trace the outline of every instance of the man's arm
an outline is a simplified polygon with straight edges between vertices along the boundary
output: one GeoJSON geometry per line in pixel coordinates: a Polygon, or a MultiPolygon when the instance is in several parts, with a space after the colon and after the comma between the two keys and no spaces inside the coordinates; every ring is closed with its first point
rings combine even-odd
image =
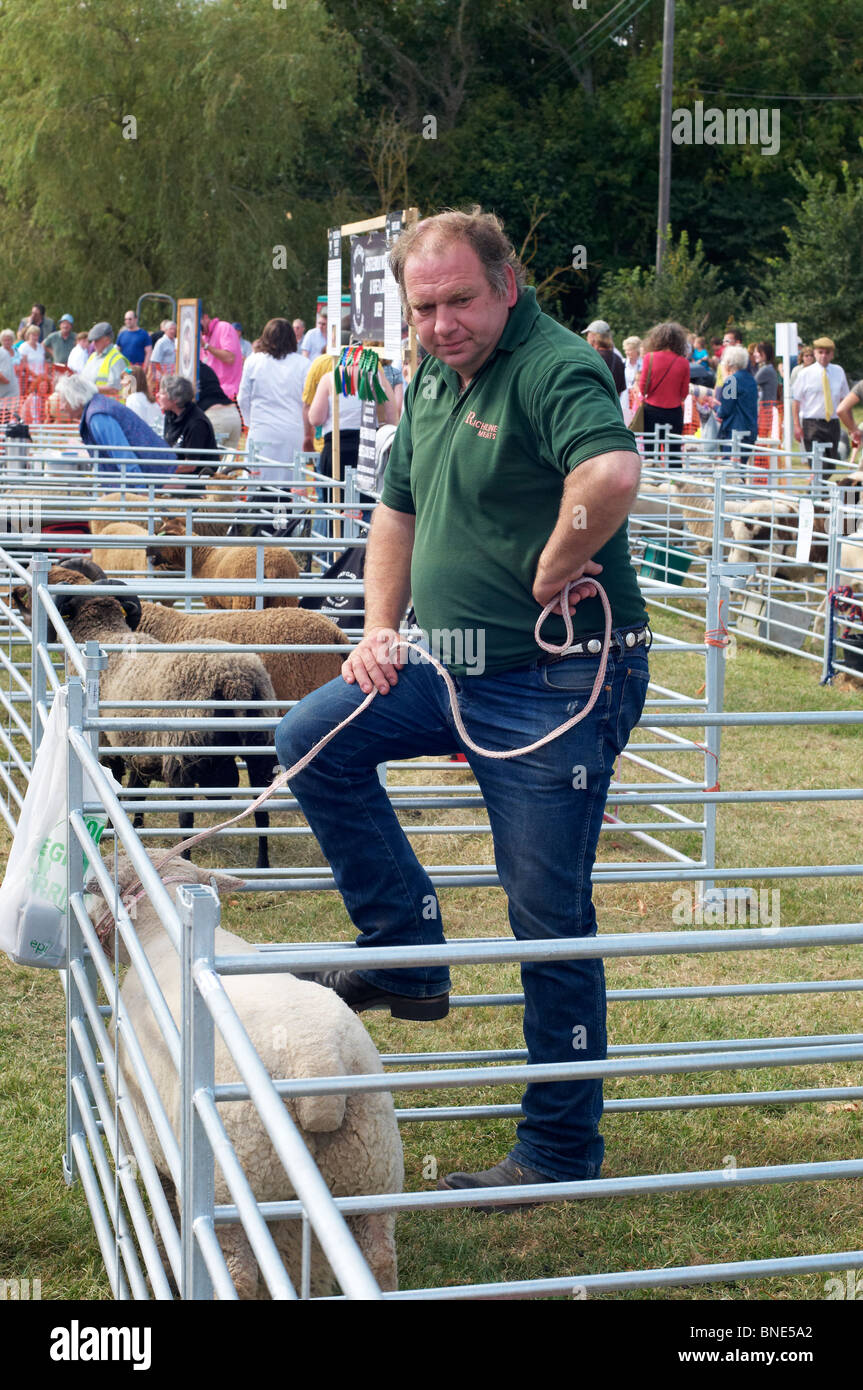
{"type": "Polygon", "coordinates": [[[855,435],[860,437],[861,431],[854,419],[853,410],[859,403],[856,391],[852,389],[840,402],[837,408],[837,415],[841,422],[848,431],[851,437],[853,446],[857,447],[860,441],[859,437],[855,440],[855,435]]]}
{"type": "Polygon", "coordinates": [[[98,452],[98,459],[102,461],[107,459],[124,460],[134,465],[136,471],[140,471],[137,456],[131,448],[118,422],[105,413],[95,413],[89,421],[89,429],[94,443],[103,446],[98,452]]]}
{"type": "Polygon", "coordinates": [[[222,349],[209,346],[204,349],[212,356],[223,363],[230,365],[234,363],[236,354],[226,349],[222,349]]]}
{"type": "Polygon", "coordinates": [[[342,675],[347,683],[357,683],[366,695],[375,686],[383,695],[398,681],[397,671],[404,663],[404,655],[392,651],[392,643],[398,639],[398,627],[410,597],[410,570],[415,531],[415,515],[395,510],[380,502],[375,509],[368,543],[365,570],[365,597],[366,613],[364,637],[342,666],[342,675]]]}
{"type": "MultiPolygon", "coordinates": [[[[535,600],[544,606],[555,598],[567,582],[600,573],[602,567],[590,559],[614,535],[626,518],[636,497],[641,470],[641,462],[637,452],[613,451],[584,461],[570,473],[566,481],[557,523],[539,558],[533,592],[535,600]]],[[[569,607],[572,612],[579,600],[596,594],[596,585],[586,582],[574,588],[569,597],[569,607]]]]}

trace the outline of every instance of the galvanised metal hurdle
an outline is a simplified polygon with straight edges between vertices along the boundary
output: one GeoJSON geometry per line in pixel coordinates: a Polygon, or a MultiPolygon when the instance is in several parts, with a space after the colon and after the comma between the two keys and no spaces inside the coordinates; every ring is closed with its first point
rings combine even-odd
{"type": "MultiPolygon", "coordinates": [[[[209,1278],[221,1297],[231,1296],[223,1284],[211,1232],[225,1222],[255,1220],[241,1181],[221,1147],[218,1156],[240,1193],[230,1205],[214,1206],[209,1176],[212,1159],[205,1142],[196,1150],[193,1130],[197,1118],[210,1141],[215,1104],[273,1097],[256,1072],[219,985],[219,977],[297,969],[352,967],[357,959],[355,946],[273,946],[252,955],[213,957],[211,915],[218,912],[216,901],[202,903],[191,890],[181,903],[182,942],[170,915],[162,919],[183,957],[186,982],[183,1046],[186,1121],[178,1167],[183,1195],[182,1288],[192,1297],[209,1297],[209,1278]],[[237,1055],[242,1083],[216,1086],[207,1053],[194,1075],[189,1073],[185,1038],[198,1026],[210,1027],[208,1014],[237,1055]]],[[[609,1078],[853,1062],[863,1057],[863,1034],[735,1039],[612,1047],[607,1062],[526,1067],[520,1052],[398,1054],[384,1059],[390,1067],[409,1065],[412,1070],[348,1078],[276,1079],[272,1088],[281,1098],[376,1089],[397,1092],[600,1076],[609,1078]]],[[[364,954],[364,966],[398,968],[446,960],[451,965],[594,956],[613,957],[796,948],[863,943],[863,923],[782,928],[613,935],[576,942],[517,943],[504,940],[466,941],[439,948],[378,949],[364,954]]],[[[263,1203],[258,1214],[263,1220],[304,1219],[315,1225],[318,1204],[346,1215],[377,1211],[423,1210],[532,1199],[547,1201],[716,1188],[727,1185],[727,1170],[707,1170],[469,1193],[433,1192],[329,1199],[297,1189],[301,1200],[263,1203]]],[[[384,1297],[411,1298],[531,1297],[565,1292],[663,1286],[857,1267],[862,1252],[855,1250],[822,1255],[637,1271],[407,1291],[384,1297]]],[[[116,981],[102,959],[80,895],[84,884],[70,878],[70,899],[77,925],[70,968],[70,1066],[72,1079],[69,1148],[83,1178],[96,1135],[87,1133],[85,1114],[89,1098],[80,1077],[97,1080],[84,1020],[95,1028],[101,1019],[85,970],[93,963],[116,1010],[116,981]]],[[[88,772],[153,902],[162,912],[160,889],[117,800],[100,775],[84,705],[82,683],[70,689],[70,822],[83,848],[87,845],[81,773],[88,772]]],[[[862,1096],[861,1087],[808,1088],[609,1102],[607,1110],[652,1110],[731,1105],[764,1105],[862,1096]]],[[[687,997],[863,989],[863,979],[613,992],[612,998],[687,997]]],[[[737,1169],[735,1186],[863,1176],[863,1159],[821,1163],[798,1163],[737,1169]]],[[[131,1240],[109,1171],[100,1177],[110,1220],[97,1223],[103,1250],[122,1297],[117,1248],[128,1272],[136,1267],[126,1247],[131,1240]]],[[[420,1107],[398,1112],[403,1123],[517,1114],[516,1106],[420,1107]]],[[[454,999],[455,1006],[517,1004],[518,995],[454,999]]],[[[118,912],[127,946],[134,951],[134,927],[118,912]]],[[[721,724],[760,721],[750,716],[713,716],[721,724]]],[[[104,866],[98,874],[101,888],[111,897],[111,875],[104,866]]],[[[836,722],[837,715],[806,714],[804,723],[836,722]]],[[[85,1179],[90,1202],[98,1196],[96,1173],[85,1179]]],[[[289,1295],[265,1270],[268,1285],[276,1298],[289,1295]]],[[[137,1163],[147,1166],[147,1154],[132,1141],[137,1163]]],[[[863,722],[863,714],[839,716],[840,722],[863,722]]],[[[832,866],[832,872],[861,872],[858,866],[832,866]]],[[[345,1296],[374,1296],[348,1287],[345,1296]]],[[[156,1278],[155,1296],[169,1296],[156,1278]]],[[[753,874],[750,868],[734,870],[737,877],[753,874]]]]}
{"type": "MultiPolygon", "coordinates": [[[[859,1036],[848,1039],[818,1038],[727,1040],[725,1044],[666,1044],[659,1047],[619,1049],[606,1064],[573,1064],[555,1075],[600,1074],[582,1069],[594,1065],[606,1076],[703,1070],[855,1060],[860,1056],[859,1036]]],[[[828,1256],[802,1257],[789,1261],[759,1261],[683,1270],[626,1272],[548,1281],[516,1281],[486,1289],[442,1289],[397,1295],[438,1297],[515,1296],[570,1291],[576,1285],[586,1288],[654,1287],[674,1283],[854,1266],[861,1259],[858,1251],[828,1256]]],[[[763,949],[765,945],[784,947],[827,944],[834,941],[859,943],[863,937],[858,923],[834,928],[792,928],[779,930],[656,934],[643,937],[606,937],[578,948],[563,942],[572,956],[590,953],[608,955],[664,954],[693,950],[763,949]]],[[[459,1067],[460,1055],[421,1054],[420,1058],[402,1057],[388,1059],[390,1065],[436,1066],[444,1062],[445,1070],[403,1072],[368,1084],[395,1090],[429,1087],[500,1084],[524,1080],[528,1071],[520,1065],[459,1067]]],[[[616,1180],[611,1183],[561,1185],[536,1193],[543,1200],[613,1194],[620,1182],[620,1192],[718,1186],[728,1178],[724,1172],[668,1175],[616,1180]]],[[[778,1100],[828,1099],[834,1090],[819,1088],[805,1091],[749,1093],[741,1097],[671,1097],[624,1103],[627,1108],[681,1108],[688,1104],[766,1104],[778,1100]]],[[[260,972],[300,964],[305,968],[354,963],[353,947],[272,948],[261,952],[260,972]]],[[[757,1183],[807,1178],[858,1176],[861,1166],[855,1161],[849,1164],[785,1165],[781,1168],[739,1170],[736,1181],[757,1183]]],[[[513,942],[484,942],[453,945],[440,955],[452,962],[526,959],[534,948],[517,947],[513,942]]],[[[463,1205],[467,1202],[461,1194],[429,1193],[385,1198],[362,1209],[463,1205]]],[[[779,982],[771,985],[731,986],[719,993],[777,993],[830,988],[860,989],[862,981],[823,982],[812,981],[799,984],[779,982]]],[[[664,714],[664,722],[679,727],[765,721],[765,717],[729,716],[700,712],[664,714]]],[[[83,752],[98,730],[90,725],[82,708],[81,742],[70,731],[70,757],[77,752],[88,772],[96,772],[83,752]]],[[[859,722],[860,716],[812,715],[768,716],[766,722],[859,722]]],[[[717,990],[621,991],[626,997],[689,997],[717,990]]],[[[776,869],[743,869],[716,871],[713,876],[722,880],[733,877],[780,876],[776,869]]],[[[220,973],[257,970],[259,961],[216,961],[220,973]]],[[[807,866],[805,875],[856,872],[856,866],[807,866]]],[[[237,1205],[212,1212],[215,1223],[235,1219],[241,1208],[237,1205]]],[[[374,963],[402,965],[421,963],[417,955],[392,961],[385,951],[374,963]]],[[[298,1206],[281,1206],[263,1211],[265,1217],[299,1214],[298,1206]]],[[[644,877],[693,878],[693,872],[676,869],[667,875],[648,870],[644,877]]],[[[355,1203],[374,1203],[374,1199],[337,1199],[336,1208],[359,1210],[355,1203]]],[[[733,793],[702,794],[709,801],[743,799],[733,793]]],[[[402,1121],[432,1117],[423,1110],[401,1113],[402,1121]]],[[[768,793],[763,799],[798,799],[798,792],[768,793]]],[[[454,1002],[468,1008],[474,1002],[491,1003],[488,995],[474,1001],[466,998],[454,1002]]],[[[240,1099],[242,1092],[228,1094],[220,1089],[216,1094],[217,1100],[240,1099]]],[[[347,1081],[332,1083],[328,1080],[318,1083],[325,1089],[333,1083],[340,1092],[348,1088],[347,1081]]],[[[188,1219],[201,1230],[207,1226],[206,1216],[188,1219]]],[[[485,1193],[485,1198],[466,1199],[469,1206],[501,1195],[485,1193]]],[[[478,1108],[457,1108],[458,1117],[476,1114],[478,1108]]],[[[433,1118],[454,1118],[454,1114],[434,1108],[433,1118]]],[[[291,1082],[277,1083],[276,1092],[287,1095],[291,1082]]],[[[518,1002],[518,996],[493,997],[493,1002],[518,1002]]],[[[305,1093],[323,1093],[315,1083],[306,1083],[305,1093]]],[[[846,1099],[854,1093],[847,1088],[836,1088],[835,1093],[846,1099]]],[[[697,798],[688,790],[676,794],[681,801],[697,798]]],[[[81,1156],[80,1130],[72,1156],[81,1156]]],[[[105,803],[118,819],[122,806],[105,803]]],[[[835,789],[836,798],[861,794],[835,789]]],[[[501,1113],[500,1108],[479,1108],[479,1113],[501,1113]]],[[[818,793],[809,792],[799,799],[822,799],[818,793]]],[[[367,1079],[355,1078],[357,1086],[366,1086],[367,1079]]],[[[128,851],[135,841],[129,838],[123,841],[128,851]]],[[[103,1227],[102,1237],[110,1237],[110,1227],[103,1227]]],[[[91,1180],[88,1196],[97,1194],[91,1180]]],[[[540,1080],[534,1068],[530,1079],[540,1080]]],[[[790,868],[785,876],[801,872],[790,868]]],[[[80,839],[80,825],[73,825],[80,839]]],[[[488,1057],[473,1059],[487,1063],[488,1057]]],[[[763,794],[749,794],[756,800],[763,794]]],[[[503,1060],[508,1054],[494,1054],[503,1060]]]]}
{"type": "MultiPolygon", "coordinates": [[[[795,654],[820,665],[825,679],[828,666],[858,676],[861,667],[847,664],[828,650],[829,625],[824,615],[839,586],[861,589],[863,565],[863,516],[859,488],[844,489],[825,479],[830,463],[811,472],[798,466],[801,456],[784,457],[774,449],[779,487],[766,487],[750,480],[758,475],[757,465],[730,463],[702,451],[689,439],[682,469],[645,470],[642,488],[629,522],[634,554],[641,559],[642,575],[676,580],[679,603],[667,595],[655,602],[658,610],[689,618],[703,610],[691,591],[690,578],[699,583],[713,542],[707,540],[715,511],[722,521],[718,548],[723,561],[736,567],[729,581],[730,597],[725,619],[737,635],[779,651],[795,654]],[[760,522],[758,538],[750,541],[732,538],[731,524],[747,520],[760,522]],[[795,555],[807,505],[815,532],[799,561],[795,555]]],[[[844,621],[855,631],[854,603],[844,621]]]]}

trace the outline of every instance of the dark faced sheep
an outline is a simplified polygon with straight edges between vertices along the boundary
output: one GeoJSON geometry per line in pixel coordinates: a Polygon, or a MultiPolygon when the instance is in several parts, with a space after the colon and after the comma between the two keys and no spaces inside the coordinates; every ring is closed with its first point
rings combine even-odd
{"type": "MultiPolygon", "coordinates": [[[[76,585],[76,592],[56,597],[56,605],[74,640],[82,645],[89,640],[121,647],[111,652],[99,686],[104,701],[242,701],[230,714],[253,718],[258,702],[276,699],[270,679],[258,657],[238,652],[190,652],[181,646],[168,653],[142,651],[158,640],[137,630],[142,605],[133,593],[120,599],[88,594],[89,580],[71,570],[55,566],[48,572],[48,583],[76,585]]],[[[130,767],[130,789],[159,781],[172,788],[240,785],[235,757],[210,750],[222,742],[242,743],[247,750],[244,755],[251,785],[269,786],[276,760],[274,754],[261,751],[272,742],[269,730],[245,729],[227,732],[193,727],[179,731],[133,728],[106,732],[106,741],[130,767]],[[175,746],[176,753],[124,754],[124,746],[175,746]]],[[[211,709],[155,708],[146,710],[148,717],[189,717],[199,720],[223,712],[211,709]]],[[[270,819],[264,809],[254,813],[259,832],[257,867],[269,867],[266,831],[270,819]]],[[[16,588],[14,598],[24,614],[29,617],[32,595],[28,586],[16,588]]],[[[186,833],[193,828],[193,812],[178,812],[180,829],[186,833]]]]}
{"type": "MultiPolygon", "coordinates": [[[[143,601],[137,631],[146,633],[163,643],[195,642],[199,640],[218,641],[246,646],[311,644],[348,646],[349,640],[339,627],[325,616],[312,610],[261,610],[200,613],[182,611],[162,604],[143,601]]],[[[338,676],[346,653],[259,651],[259,656],[272,681],[276,698],[287,702],[298,700],[338,676]]],[[[61,567],[75,571],[95,583],[105,582],[108,578],[92,560],[71,557],[61,562],[61,567]]]]}

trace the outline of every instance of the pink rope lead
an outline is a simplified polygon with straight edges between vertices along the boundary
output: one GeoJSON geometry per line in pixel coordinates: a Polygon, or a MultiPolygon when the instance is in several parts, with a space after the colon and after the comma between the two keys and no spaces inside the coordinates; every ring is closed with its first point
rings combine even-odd
{"type": "MultiPolygon", "coordinates": [[[[403,647],[415,652],[431,663],[446,683],[453,717],[461,738],[472,751],[483,757],[504,760],[526,755],[556,739],[587,717],[596,703],[605,676],[611,642],[612,616],[610,604],[604,589],[595,579],[590,579],[603,606],[605,626],[599,665],[590,696],[584,708],[561,725],[529,745],[512,750],[490,750],[482,748],[472,740],[466,730],[459,709],[456,690],[450,674],[438,659],[402,638],[391,645],[390,656],[396,647],[403,647]]],[[[186,849],[237,823],[258,809],[264,801],[308,766],[322,749],[350,723],[366,710],[379,692],[374,687],[355,710],[325,735],[291,767],[277,776],[269,787],[241,812],[216,826],[197,833],[178,844],[154,865],[157,872],[186,849]]],[[[534,633],[536,642],[544,651],[561,656],[573,642],[573,625],[568,606],[569,593],[572,585],[584,581],[571,581],[543,610],[536,623],[534,633]],[[564,621],[566,636],[562,647],[547,643],[540,634],[544,622],[559,603],[564,621]]],[[[124,900],[133,894],[141,880],[136,880],[124,896],[124,900]]]]}

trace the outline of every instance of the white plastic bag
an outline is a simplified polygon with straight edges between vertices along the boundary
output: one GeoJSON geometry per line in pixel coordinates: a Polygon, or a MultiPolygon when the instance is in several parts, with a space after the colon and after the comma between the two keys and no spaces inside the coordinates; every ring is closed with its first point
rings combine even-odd
{"type": "MultiPolygon", "coordinates": [[[[58,969],[65,967],[68,918],[66,869],[69,843],[66,776],[68,719],[65,686],[57,693],[32,771],[0,892],[0,946],[16,964],[58,969]]],[[[104,812],[86,820],[94,843],[98,844],[108,818],[104,812]]],[[[86,801],[98,800],[85,774],[84,796],[86,801]]]]}

